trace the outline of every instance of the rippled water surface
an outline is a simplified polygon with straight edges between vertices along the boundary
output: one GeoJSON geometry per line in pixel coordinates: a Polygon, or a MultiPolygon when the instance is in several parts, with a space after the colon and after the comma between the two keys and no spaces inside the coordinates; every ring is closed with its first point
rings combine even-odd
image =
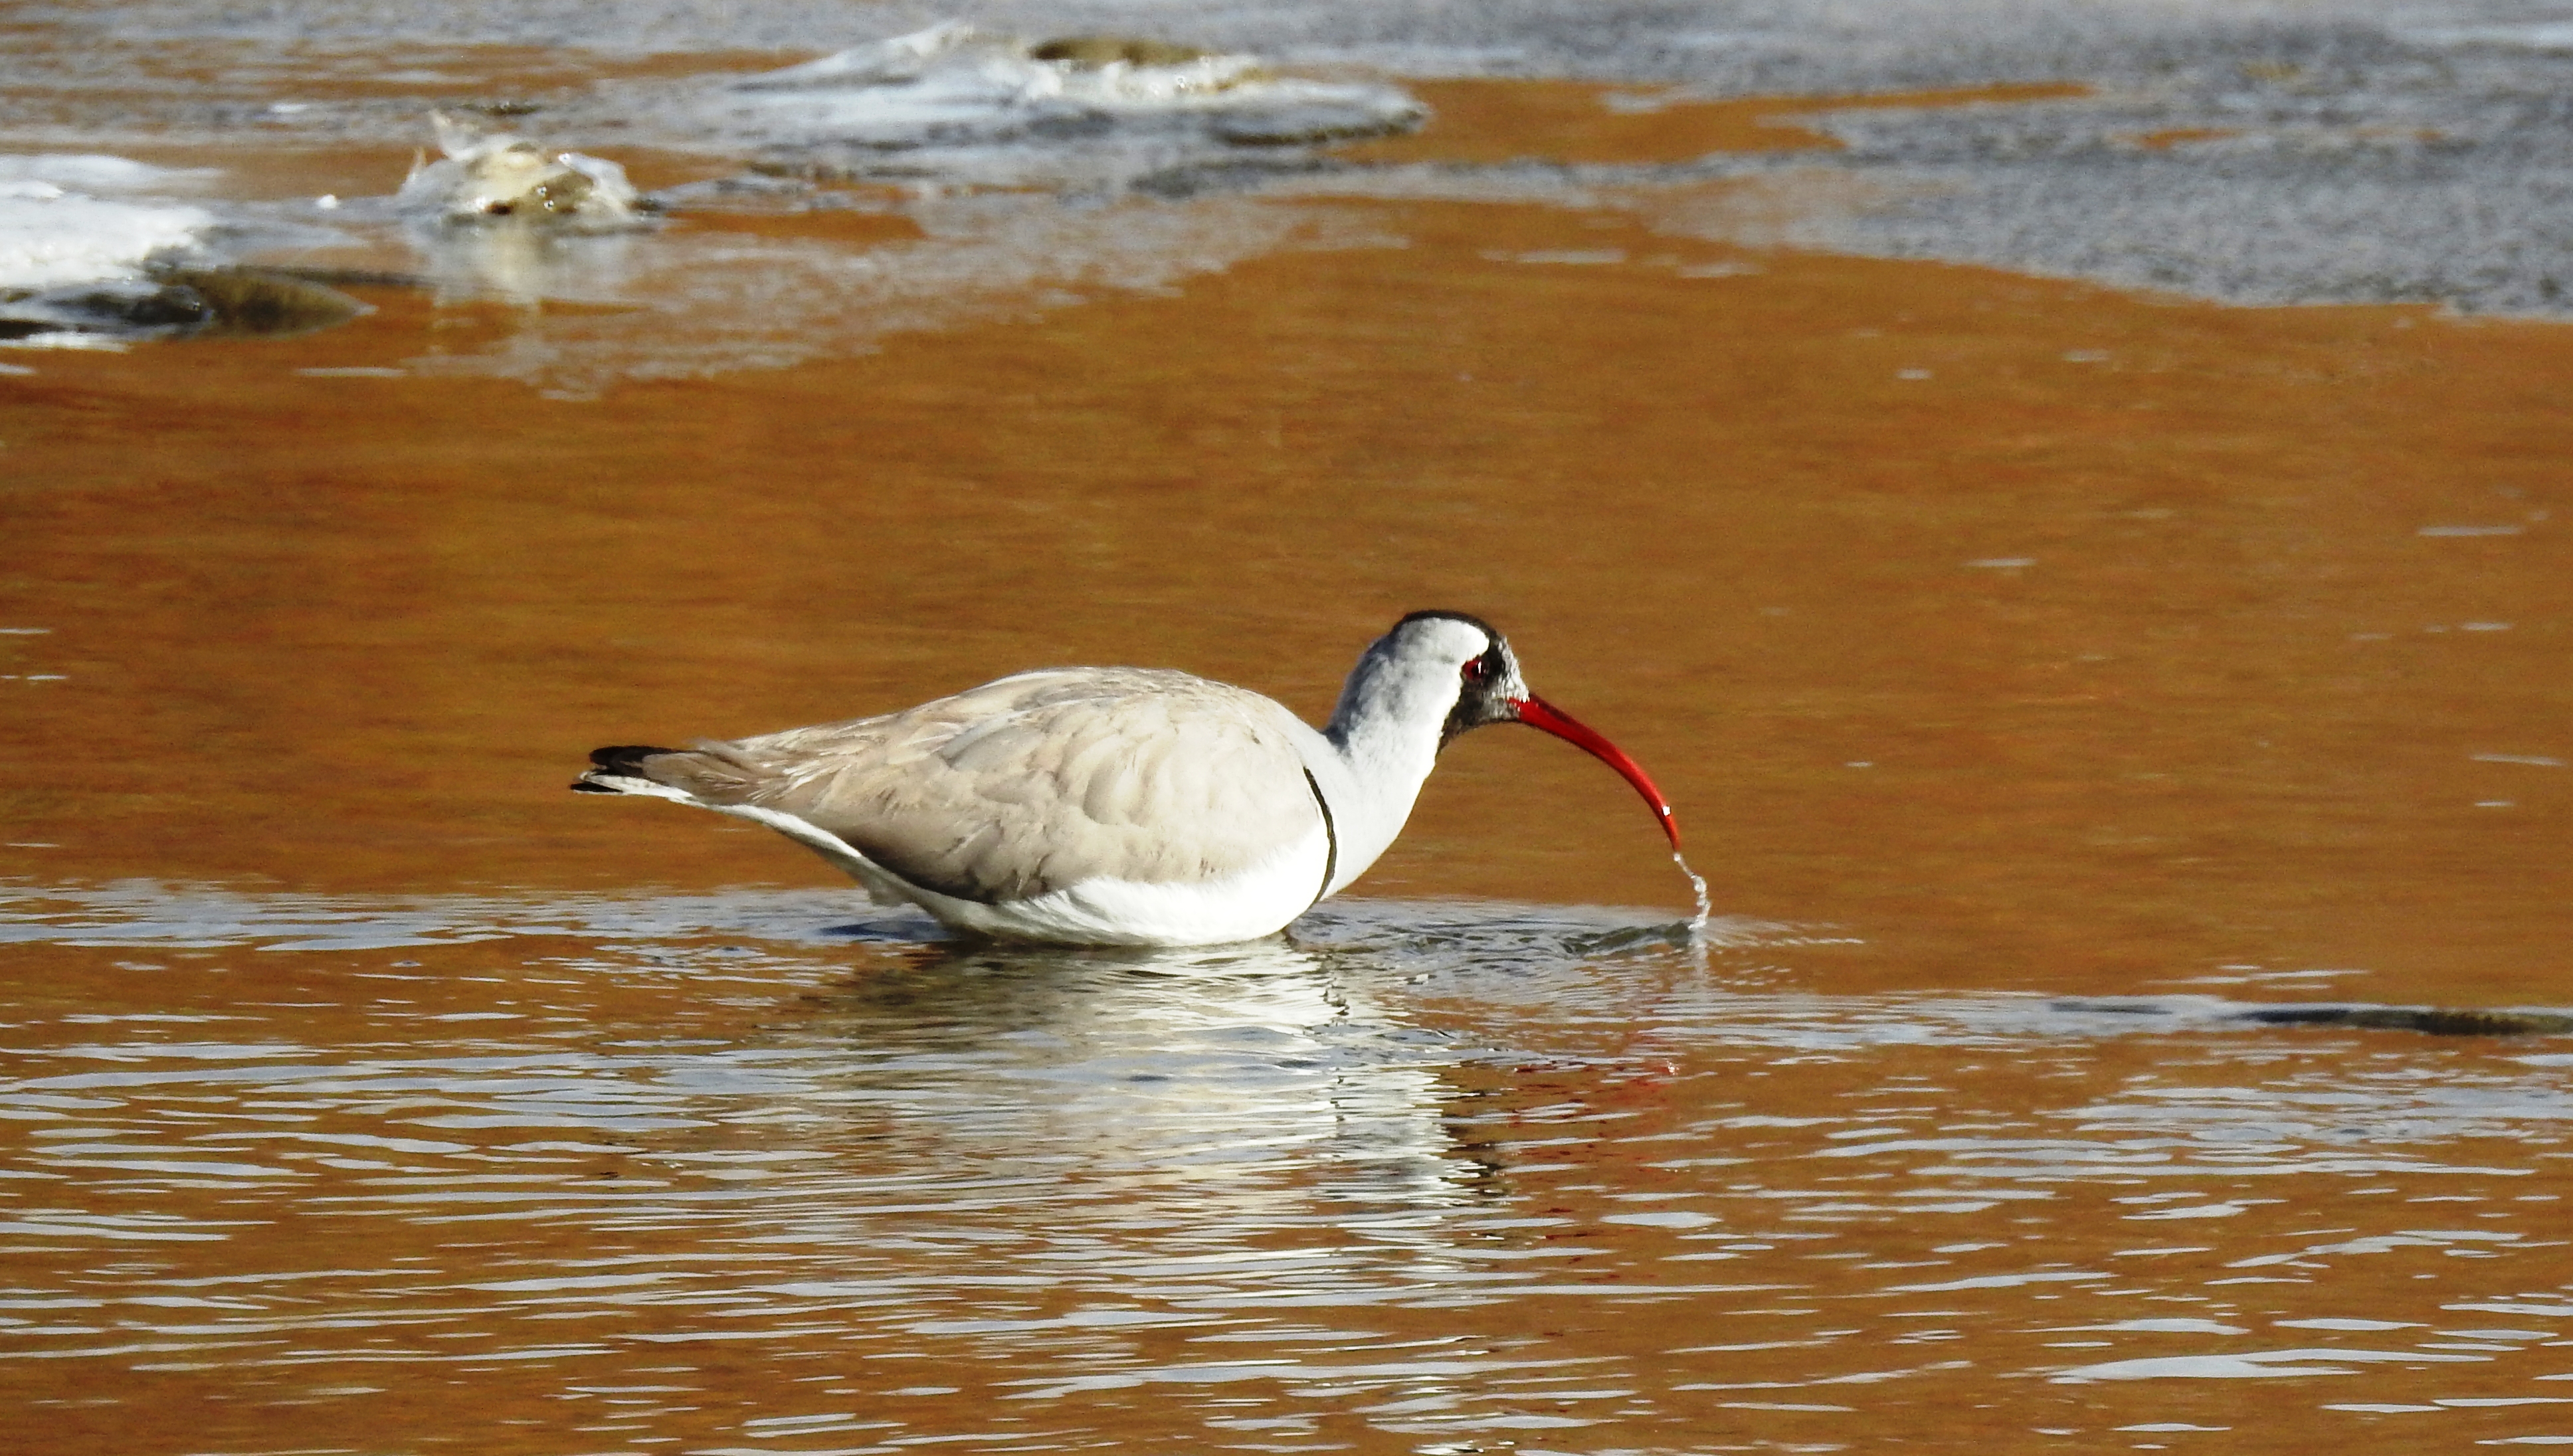
{"type": "Polygon", "coordinates": [[[2573,1305],[2561,1291],[2567,1053],[2553,1046],[2239,1028],[2205,999],[2107,1014],[2026,996],[1830,997],[1776,986],[1828,939],[1782,927],[1722,924],[1700,962],[1648,916],[1364,901],[1309,919],[1289,942],[1195,954],[1076,954],[919,943],[916,923],[846,920],[838,897],[784,891],[625,899],[422,898],[393,909],[349,900],[136,885],[12,899],[7,936],[79,977],[80,995],[26,988],[9,1030],[6,1382],[51,1449],[900,1450],[911,1446],[1703,1450],[1872,1444],[1890,1430],[2308,1450],[2314,1433],[2458,1446],[2563,1432],[2573,1305]]]}
{"type": "Polygon", "coordinates": [[[2561,44],[2502,6],[1882,5],[985,7],[991,29],[1119,28],[1259,55],[1282,76],[1429,106],[1416,134],[1253,143],[1175,124],[999,117],[907,150],[752,131],[737,82],[946,18],[925,8],[130,1],[0,20],[0,265],[72,236],[131,290],[163,285],[125,243],[184,232],[193,263],[289,266],[366,309],[307,334],[114,325],[75,297],[0,306],[0,1450],[37,1456],[1093,1450],[1638,1454],[1882,1449],[2371,1451],[2573,1444],[2573,1256],[2567,1253],[2573,705],[2562,270],[2561,44]],[[1402,611],[1442,605],[1505,627],[1539,690],[1629,748],[1671,795],[1716,918],[1692,943],[1689,885],[1615,776],[1533,733],[1460,739],[1380,865],[1271,943],[1167,956],[1012,950],[948,940],[754,826],[563,792],[590,746],[750,733],[896,707],[1049,662],[1182,666],[1323,714],[1353,653],[1402,611]],[[608,234],[427,225],[393,201],[435,108],[618,163],[658,210],[608,234]]]}

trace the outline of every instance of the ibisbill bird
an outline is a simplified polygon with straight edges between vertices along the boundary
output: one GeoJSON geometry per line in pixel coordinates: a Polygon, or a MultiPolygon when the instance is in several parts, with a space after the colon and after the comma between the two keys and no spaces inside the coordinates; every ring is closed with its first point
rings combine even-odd
{"type": "Polygon", "coordinates": [[[911,902],[957,930],[1026,943],[1167,947],[1221,944],[1267,937],[1363,874],[1398,836],[1443,746],[1477,726],[1520,722],[1570,742],[1615,768],[1652,808],[1676,853],[1680,837],[1671,807],[1640,766],[1611,742],[1532,694],[1503,635],[1477,618],[1450,610],[1411,612],[1362,652],[1324,729],[1314,730],[1278,702],[1245,689],[1162,668],[1055,668],[1021,673],[898,712],[677,749],[619,745],[595,750],[574,791],[654,796],[756,821],[815,851],[885,901],[911,902]]]}

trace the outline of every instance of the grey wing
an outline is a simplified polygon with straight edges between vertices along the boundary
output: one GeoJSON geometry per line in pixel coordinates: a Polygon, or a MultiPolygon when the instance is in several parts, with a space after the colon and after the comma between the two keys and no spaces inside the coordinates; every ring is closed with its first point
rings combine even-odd
{"type": "Polygon", "coordinates": [[[838,837],[903,880],[943,894],[986,903],[1029,898],[1102,877],[1142,883],[1188,883],[1229,877],[1306,839],[1322,825],[1292,734],[1302,727],[1282,706],[1257,694],[1175,672],[1140,669],[1087,669],[1023,674],[892,715],[699,747],[757,771],[734,800],[793,815],[838,837]]]}

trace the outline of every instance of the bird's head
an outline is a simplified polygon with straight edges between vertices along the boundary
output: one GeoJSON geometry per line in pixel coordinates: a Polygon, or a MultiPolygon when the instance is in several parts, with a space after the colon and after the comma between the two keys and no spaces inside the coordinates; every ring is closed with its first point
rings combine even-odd
{"type": "Polygon", "coordinates": [[[1405,717],[1440,720],[1440,748],[1470,729],[1497,723],[1524,723],[1571,743],[1617,770],[1654,811],[1676,852],[1680,841],[1673,810],[1638,763],[1606,738],[1545,702],[1528,688],[1510,646],[1499,631],[1475,616],[1455,611],[1431,610],[1410,612],[1369,648],[1360,670],[1370,690],[1386,697],[1387,707],[1405,717]]]}

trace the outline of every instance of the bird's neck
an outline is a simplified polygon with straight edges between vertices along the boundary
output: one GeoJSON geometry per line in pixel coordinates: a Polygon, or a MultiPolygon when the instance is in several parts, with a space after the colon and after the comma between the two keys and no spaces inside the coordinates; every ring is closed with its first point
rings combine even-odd
{"type": "Polygon", "coordinates": [[[1444,704],[1425,712],[1370,678],[1364,663],[1350,680],[1322,736],[1330,745],[1341,782],[1336,784],[1317,779],[1329,807],[1337,842],[1338,866],[1332,889],[1348,883],[1369,867],[1398,836],[1438,755],[1444,704]]]}

